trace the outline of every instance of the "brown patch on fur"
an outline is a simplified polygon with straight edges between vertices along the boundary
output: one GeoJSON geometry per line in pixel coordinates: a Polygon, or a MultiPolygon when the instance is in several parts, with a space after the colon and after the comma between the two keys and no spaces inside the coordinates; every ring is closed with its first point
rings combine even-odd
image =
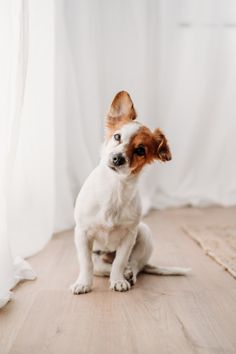
{"type": "Polygon", "coordinates": [[[127,155],[129,159],[132,173],[133,174],[140,172],[144,165],[152,163],[156,159],[163,161],[168,161],[171,159],[171,155],[167,141],[167,140],[163,133],[158,129],[152,133],[146,126],[142,126],[134,136],[131,140],[127,148],[127,155]],[[135,149],[141,146],[145,148],[145,155],[139,156],[135,153],[135,149]]]}
{"type": "Polygon", "coordinates": [[[167,140],[165,136],[159,128],[155,130],[153,134],[157,142],[158,147],[157,150],[157,158],[164,162],[166,161],[170,161],[172,157],[171,154],[171,153],[167,140]]]}
{"type": "Polygon", "coordinates": [[[112,264],[116,255],[116,254],[115,250],[114,252],[107,252],[103,254],[102,259],[105,263],[107,263],[112,264]]]}
{"type": "Polygon", "coordinates": [[[123,125],[127,123],[128,123],[136,118],[136,112],[134,108],[133,103],[131,99],[129,94],[125,91],[121,91],[114,98],[107,116],[106,123],[106,134],[107,138],[110,138],[113,133],[117,130],[123,125]]]}

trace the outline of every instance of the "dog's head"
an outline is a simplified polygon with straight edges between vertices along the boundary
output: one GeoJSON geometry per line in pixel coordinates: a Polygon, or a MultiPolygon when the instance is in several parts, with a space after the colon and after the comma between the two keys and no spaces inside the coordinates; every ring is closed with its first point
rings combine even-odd
{"type": "Polygon", "coordinates": [[[106,136],[102,154],[102,158],[109,167],[117,173],[125,176],[132,175],[139,173],[144,166],[157,160],[165,162],[171,160],[171,153],[166,138],[159,128],[153,132],[148,128],[135,120],[136,118],[136,112],[134,108],[133,103],[128,93],[124,91],[120,91],[115,97],[112,103],[106,119],[106,136]]]}

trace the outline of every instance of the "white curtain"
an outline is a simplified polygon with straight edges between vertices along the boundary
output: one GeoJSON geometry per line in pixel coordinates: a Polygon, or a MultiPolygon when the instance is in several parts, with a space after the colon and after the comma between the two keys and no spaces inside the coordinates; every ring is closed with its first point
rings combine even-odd
{"type": "Polygon", "coordinates": [[[203,205],[216,204],[227,206],[236,204],[236,141],[235,137],[236,127],[236,4],[234,0],[150,0],[146,1],[124,0],[41,0],[15,0],[3,2],[4,11],[0,11],[4,49],[0,56],[1,64],[0,98],[5,97],[0,114],[1,153],[0,214],[0,299],[9,298],[9,290],[16,281],[14,273],[19,267],[13,267],[14,258],[33,277],[28,264],[21,259],[41,250],[54,232],[73,227],[73,209],[76,196],[85,178],[98,162],[100,146],[103,138],[104,116],[116,92],[124,89],[130,92],[138,112],[139,119],[152,128],[161,127],[168,137],[174,159],[169,163],[148,168],[141,182],[144,213],[152,207],[160,208],[187,205],[203,205]]]}
{"type": "Polygon", "coordinates": [[[54,216],[54,73],[54,15],[53,0],[40,2],[23,0],[0,2],[0,30],[1,42],[0,69],[1,73],[0,94],[1,98],[0,115],[0,215],[0,308],[8,301],[11,295],[9,290],[21,279],[35,279],[36,275],[27,262],[23,258],[38,252],[50,238],[53,232],[54,216]]]}

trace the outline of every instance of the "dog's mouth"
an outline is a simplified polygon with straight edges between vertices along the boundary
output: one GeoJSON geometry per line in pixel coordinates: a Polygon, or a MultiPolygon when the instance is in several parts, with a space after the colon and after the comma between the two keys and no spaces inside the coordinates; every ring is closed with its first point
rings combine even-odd
{"type": "Polygon", "coordinates": [[[113,165],[108,164],[110,165],[107,166],[114,171],[117,172],[117,168],[113,165]]]}

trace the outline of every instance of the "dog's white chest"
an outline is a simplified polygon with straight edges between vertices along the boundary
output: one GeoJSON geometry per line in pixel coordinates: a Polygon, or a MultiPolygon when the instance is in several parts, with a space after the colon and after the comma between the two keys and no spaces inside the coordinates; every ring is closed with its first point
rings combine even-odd
{"type": "Polygon", "coordinates": [[[111,229],[105,228],[102,226],[96,228],[96,233],[94,236],[94,249],[97,249],[111,252],[116,250],[124,237],[127,233],[127,230],[119,228],[115,228],[111,229]]]}
{"type": "Polygon", "coordinates": [[[90,239],[94,240],[96,248],[101,250],[114,251],[118,248],[122,241],[139,222],[141,213],[139,196],[134,181],[129,183],[125,181],[117,179],[116,174],[110,176],[110,171],[100,165],[90,176],[83,187],[78,197],[75,214],[77,223],[87,234],[90,239]]]}
{"type": "Polygon", "coordinates": [[[121,242],[123,238],[127,235],[130,227],[133,227],[134,218],[133,215],[133,208],[131,207],[129,213],[129,209],[118,205],[114,205],[110,204],[108,208],[104,209],[101,209],[98,215],[96,228],[93,236],[97,244],[99,244],[100,248],[109,251],[115,251],[121,242]]]}

